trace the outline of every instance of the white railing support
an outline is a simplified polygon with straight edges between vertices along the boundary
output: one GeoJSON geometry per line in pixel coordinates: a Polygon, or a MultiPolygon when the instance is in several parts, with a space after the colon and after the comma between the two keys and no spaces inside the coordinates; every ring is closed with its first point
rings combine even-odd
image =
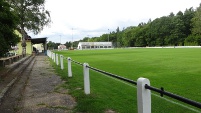
{"type": "Polygon", "coordinates": [[[48,55],[51,59],[51,52],[52,51],[48,50],[48,55]]]}
{"type": "Polygon", "coordinates": [[[55,58],[56,54],[55,52],[54,55],[54,62],[56,62],[56,56],[55,58]]]}
{"type": "Polygon", "coordinates": [[[49,56],[51,59],[51,51],[49,49],[49,56]]]}
{"type": "Polygon", "coordinates": [[[52,53],[52,58],[54,62],[54,53],[52,53]]]}
{"type": "Polygon", "coordinates": [[[151,91],[149,89],[145,89],[145,84],[150,85],[150,81],[148,79],[144,78],[138,78],[137,83],[137,97],[138,109],[138,113],[151,113],[151,91]]]}
{"type": "Polygon", "coordinates": [[[50,57],[49,52],[49,50],[47,50],[47,56],[50,57]]]}
{"type": "Polygon", "coordinates": [[[59,65],[58,54],[56,54],[56,64],[59,65]]]}
{"type": "Polygon", "coordinates": [[[71,59],[72,58],[68,57],[68,77],[72,77],[72,72],[71,63],[71,59]]]}
{"type": "Polygon", "coordinates": [[[63,64],[63,55],[60,55],[60,59],[61,69],[63,70],[64,69],[63,64]]]}
{"type": "Polygon", "coordinates": [[[47,51],[47,55],[49,58],[48,49],[47,51]]]}
{"type": "Polygon", "coordinates": [[[53,54],[55,53],[51,52],[51,57],[53,61],[53,54]]]}
{"type": "Polygon", "coordinates": [[[84,63],[83,66],[84,82],[84,90],[85,94],[90,94],[90,85],[89,72],[89,68],[86,66],[89,66],[88,63],[84,63]]]}

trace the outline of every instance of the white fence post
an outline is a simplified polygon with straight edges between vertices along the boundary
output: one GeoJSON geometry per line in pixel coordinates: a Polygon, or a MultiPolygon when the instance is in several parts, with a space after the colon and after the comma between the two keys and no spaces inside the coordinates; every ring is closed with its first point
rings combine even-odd
{"type": "Polygon", "coordinates": [[[56,54],[56,64],[59,65],[58,56],[58,54],[56,54]]]}
{"type": "Polygon", "coordinates": [[[68,77],[72,77],[72,72],[71,63],[71,59],[72,58],[68,57],[68,77]]]}
{"type": "Polygon", "coordinates": [[[47,51],[47,55],[49,58],[48,49],[47,51]]]}
{"type": "Polygon", "coordinates": [[[51,59],[51,51],[49,49],[49,56],[51,59]]]}
{"type": "Polygon", "coordinates": [[[51,52],[51,57],[53,61],[53,54],[55,53],[51,52]]]}
{"type": "Polygon", "coordinates": [[[63,70],[64,69],[63,64],[63,55],[60,55],[60,59],[61,69],[63,70]]]}
{"type": "Polygon", "coordinates": [[[56,56],[55,58],[56,53],[54,53],[54,61],[56,64],[56,56]]]}
{"type": "Polygon", "coordinates": [[[52,60],[54,60],[54,53],[52,51],[52,60]]]}
{"type": "Polygon", "coordinates": [[[51,59],[51,52],[52,51],[48,50],[48,54],[51,59]]]}
{"type": "Polygon", "coordinates": [[[83,66],[84,82],[84,90],[85,94],[90,94],[90,86],[89,73],[89,68],[86,66],[89,66],[88,63],[84,63],[83,66]]]}
{"type": "Polygon", "coordinates": [[[47,56],[50,57],[49,54],[49,50],[47,50],[47,56]]]}
{"type": "Polygon", "coordinates": [[[138,113],[151,113],[151,91],[149,89],[145,89],[145,84],[150,85],[150,81],[148,79],[144,78],[138,78],[137,83],[137,97],[138,109],[138,113]]]}

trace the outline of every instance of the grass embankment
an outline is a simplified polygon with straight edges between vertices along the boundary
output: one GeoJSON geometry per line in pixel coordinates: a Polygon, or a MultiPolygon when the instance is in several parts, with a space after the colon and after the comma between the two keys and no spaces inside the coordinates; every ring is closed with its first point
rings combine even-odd
{"type": "MultiPolygon", "coordinates": [[[[201,68],[201,58],[200,49],[115,49],[113,50],[94,50],[72,51],[58,51],[57,54],[62,54],[66,57],[71,57],[72,59],[82,63],[87,62],[90,66],[128,78],[136,81],[140,77],[144,77],[150,79],[151,85],[158,88],[163,87],[167,91],[177,94],[196,101],[201,102],[201,87],[200,89],[201,81],[201,68]]],[[[83,70],[82,66],[72,63],[73,77],[68,79],[67,74],[67,61],[64,61],[65,69],[61,71],[60,66],[54,65],[58,74],[62,76],[67,82],[66,87],[70,89],[70,94],[73,95],[78,103],[76,110],[81,112],[98,113],[102,113],[108,110],[111,110],[122,113],[137,113],[137,95],[136,88],[115,80],[93,71],[90,71],[91,93],[90,95],[85,95],[83,89],[83,70]]],[[[188,109],[178,105],[174,104],[152,95],[152,112],[155,113],[195,113],[188,109]]],[[[197,108],[191,107],[195,110],[197,108]]]]}

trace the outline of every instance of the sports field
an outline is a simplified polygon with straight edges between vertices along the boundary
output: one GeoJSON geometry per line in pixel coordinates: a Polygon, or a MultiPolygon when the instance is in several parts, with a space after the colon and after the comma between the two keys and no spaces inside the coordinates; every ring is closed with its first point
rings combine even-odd
{"type": "MultiPolygon", "coordinates": [[[[86,50],[64,51],[55,51],[57,54],[62,54],[66,57],[71,57],[72,59],[81,63],[87,62],[90,66],[121,76],[131,79],[135,81],[140,77],[144,77],[149,79],[151,83],[151,86],[158,87],[156,88],[164,87],[165,90],[173,93],[196,101],[201,102],[201,49],[186,48],[156,49],[142,49],[122,49],[100,50],[86,50]]],[[[67,78],[67,61],[65,61],[64,70],[61,71],[60,67],[54,64],[54,66],[59,75],[61,75],[68,82],[63,86],[69,89],[69,93],[74,96],[78,104],[75,110],[80,112],[97,113],[103,113],[106,111],[114,111],[120,113],[137,113],[137,96],[136,87],[133,85],[129,85],[96,72],[90,70],[91,94],[89,95],[85,95],[83,89],[83,67],[79,65],[72,63],[73,78],[67,78]]],[[[152,97],[152,113],[192,113],[201,112],[201,109],[196,108],[169,98],[165,96],[165,99],[159,97],[159,94],[155,93],[152,97]]]]}

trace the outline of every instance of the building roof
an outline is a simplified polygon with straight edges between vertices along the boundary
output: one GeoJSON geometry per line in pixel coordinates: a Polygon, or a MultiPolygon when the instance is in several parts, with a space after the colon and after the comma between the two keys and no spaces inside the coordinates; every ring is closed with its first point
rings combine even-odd
{"type": "Polygon", "coordinates": [[[43,38],[32,38],[31,41],[33,44],[46,43],[47,39],[47,37],[43,38]]]}

